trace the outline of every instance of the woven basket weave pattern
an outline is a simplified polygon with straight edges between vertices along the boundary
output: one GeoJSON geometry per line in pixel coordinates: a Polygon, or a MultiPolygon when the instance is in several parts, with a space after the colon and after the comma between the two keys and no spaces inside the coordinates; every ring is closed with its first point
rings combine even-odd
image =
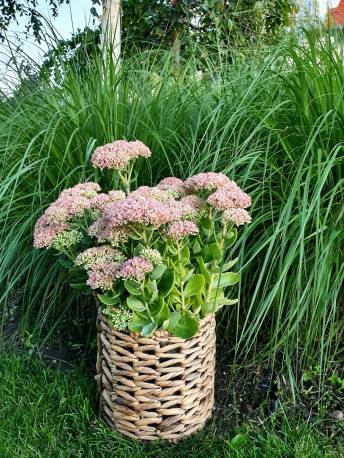
{"type": "Polygon", "coordinates": [[[100,394],[101,412],[108,424],[127,436],[144,440],[151,440],[159,438],[171,441],[177,441],[203,428],[206,420],[210,418],[214,402],[215,330],[215,319],[211,314],[201,321],[198,334],[188,341],[171,335],[164,331],[157,332],[151,337],[143,337],[118,331],[109,324],[103,314],[98,315],[98,348],[97,371],[98,387],[100,394]]]}

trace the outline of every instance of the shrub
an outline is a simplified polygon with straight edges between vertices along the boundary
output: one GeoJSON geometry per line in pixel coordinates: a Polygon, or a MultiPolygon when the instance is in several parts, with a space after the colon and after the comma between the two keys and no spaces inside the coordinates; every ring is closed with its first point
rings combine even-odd
{"type": "Polygon", "coordinates": [[[200,173],[184,181],[174,177],[165,178],[155,187],[141,186],[131,192],[135,163],[139,157],[150,157],[151,152],[141,141],[117,141],[97,148],[92,156],[92,163],[99,168],[112,170],[112,179],[119,188],[101,194],[98,183],[88,182],[64,190],[56,201],[48,207],[36,223],[34,237],[34,247],[39,248],[53,248],[63,255],[63,262],[78,281],[76,285],[79,289],[95,290],[103,312],[118,330],[129,329],[144,336],[152,335],[160,326],[180,338],[190,338],[197,333],[200,318],[210,313],[216,313],[219,308],[236,302],[225,297],[224,289],[237,283],[239,279],[238,274],[229,271],[236,261],[224,262],[226,252],[236,239],[235,227],[250,222],[251,218],[245,209],[251,205],[251,198],[241,190],[237,184],[221,173],[200,173]],[[87,280],[79,271],[81,267],[87,272],[87,280]]]}

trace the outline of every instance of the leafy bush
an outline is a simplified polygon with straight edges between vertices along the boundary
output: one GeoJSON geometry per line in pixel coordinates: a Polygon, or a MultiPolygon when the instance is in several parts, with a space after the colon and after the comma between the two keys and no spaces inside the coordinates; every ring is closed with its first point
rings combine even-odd
{"type": "Polygon", "coordinates": [[[236,239],[236,227],[250,222],[251,218],[245,209],[252,203],[250,197],[225,175],[217,173],[200,173],[184,181],[174,177],[165,178],[155,187],[142,186],[133,191],[131,185],[135,179],[135,162],[141,157],[149,158],[152,152],[141,142],[120,140],[97,148],[92,156],[92,163],[98,168],[111,170],[111,182],[115,182],[120,189],[112,189],[107,193],[99,193],[99,184],[92,182],[82,183],[63,191],[55,202],[50,205],[36,223],[34,237],[34,247],[39,248],[55,248],[62,256],[63,264],[77,281],[73,286],[88,293],[93,290],[103,293],[98,295],[102,310],[117,329],[139,332],[144,336],[150,336],[160,327],[181,338],[188,339],[197,333],[200,319],[208,314],[217,312],[220,307],[238,302],[225,298],[224,289],[237,283],[239,279],[238,274],[229,271],[236,261],[224,262],[226,252],[236,239]],[[87,279],[79,272],[83,268],[87,273],[87,279]]]}

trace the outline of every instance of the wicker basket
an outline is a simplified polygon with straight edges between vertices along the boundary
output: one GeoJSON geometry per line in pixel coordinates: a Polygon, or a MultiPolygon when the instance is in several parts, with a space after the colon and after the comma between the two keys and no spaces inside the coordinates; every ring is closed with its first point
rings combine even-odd
{"type": "Polygon", "coordinates": [[[165,331],[157,332],[149,338],[118,331],[110,325],[102,313],[98,317],[98,339],[97,378],[100,395],[100,407],[102,415],[110,426],[127,436],[144,440],[162,439],[175,442],[203,428],[207,420],[211,417],[214,400],[215,332],[215,318],[211,314],[201,321],[198,334],[188,341],[171,335],[165,331]]]}

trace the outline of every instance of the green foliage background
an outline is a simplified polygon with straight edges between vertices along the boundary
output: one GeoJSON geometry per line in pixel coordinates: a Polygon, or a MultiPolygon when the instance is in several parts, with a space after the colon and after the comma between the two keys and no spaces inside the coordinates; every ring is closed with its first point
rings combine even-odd
{"type": "Polygon", "coordinates": [[[242,53],[211,54],[203,45],[195,46],[190,57],[181,61],[180,72],[175,73],[174,52],[148,51],[124,60],[120,72],[116,74],[112,63],[97,59],[80,74],[67,64],[63,71],[64,77],[59,84],[49,79],[41,81],[40,85],[23,96],[4,98],[0,103],[0,197],[2,204],[0,211],[1,256],[0,260],[1,312],[5,321],[14,304],[19,305],[21,327],[48,337],[55,331],[62,315],[83,313],[84,297],[73,295],[69,289],[66,274],[51,253],[32,250],[32,231],[35,220],[63,188],[88,178],[95,178],[96,171],[89,166],[89,158],[95,146],[119,138],[140,139],[152,149],[153,155],[149,165],[139,171],[141,183],[155,184],[162,177],[173,175],[183,178],[201,171],[223,171],[253,196],[252,214],[254,221],[244,232],[233,256],[239,255],[241,275],[239,290],[240,302],[223,313],[219,320],[219,341],[235,350],[239,358],[267,357],[287,365],[291,377],[316,358],[323,370],[340,361],[343,332],[343,214],[344,184],[343,148],[344,105],[342,88],[343,72],[342,59],[325,35],[319,38],[309,33],[306,45],[298,45],[291,37],[278,46],[251,48],[247,57],[242,53]]]}
{"type": "Polygon", "coordinates": [[[259,41],[270,40],[280,33],[290,22],[290,13],[296,4],[290,0],[265,0],[261,1],[253,0],[180,0],[173,1],[161,0],[123,0],[123,14],[122,19],[123,35],[127,43],[127,50],[132,48],[145,47],[153,44],[165,47],[170,46],[179,34],[183,39],[184,48],[189,49],[188,39],[209,46],[213,46],[223,51],[222,47],[242,46],[259,41]]]}

